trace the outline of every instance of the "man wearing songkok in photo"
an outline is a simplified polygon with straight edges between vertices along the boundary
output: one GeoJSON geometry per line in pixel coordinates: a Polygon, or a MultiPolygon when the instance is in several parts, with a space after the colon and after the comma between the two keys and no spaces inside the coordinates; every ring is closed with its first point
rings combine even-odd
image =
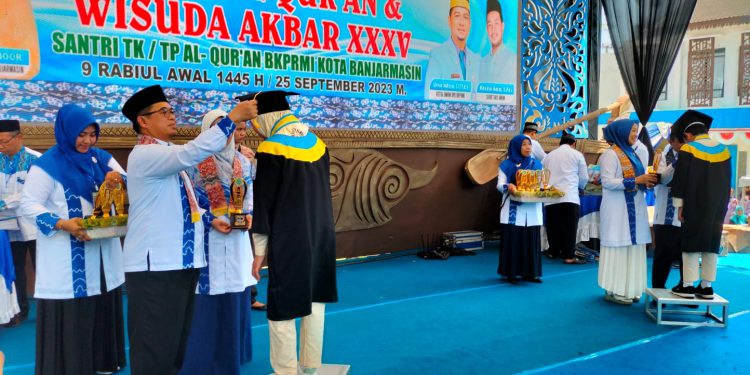
{"type": "Polygon", "coordinates": [[[329,177],[329,155],[326,145],[290,111],[286,96],[297,94],[281,91],[270,91],[243,96],[240,100],[255,98],[258,104],[258,118],[252,122],[253,129],[264,139],[256,151],[257,173],[254,188],[253,238],[256,252],[253,268],[254,276],[258,279],[261,266],[267,254],[269,277],[267,311],[269,322],[271,365],[277,375],[294,375],[298,374],[297,345],[295,318],[301,318],[299,366],[304,374],[314,374],[321,366],[324,324],[325,303],[337,302],[335,259],[335,238],[329,177]]]}
{"type": "Polygon", "coordinates": [[[174,374],[181,368],[192,317],[195,292],[199,274],[198,269],[206,266],[203,241],[204,231],[211,225],[210,216],[199,208],[193,186],[186,171],[224,148],[237,123],[256,117],[257,109],[254,101],[241,102],[218,124],[184,145],[176,145],[170,142],[176,131],[176,114],[159,85],[143,88],[127,100],[122,109],[123,114],[131,121],[139,139],[128,158],[128,190],[130,203],[128,229],[124,247],[124,258],[128,298],[128,329],[130,341],[131,366],[133,374],[174,374]]]}
{"type": "Polygon", "coordinates": [[[713,299],[714,292],[711,284],[716,280],[717,257],[719,252],[722,230],[730,194],[731,182],[731,157],[727,147],[711,139],[708,134],[713,118],[698,111],[688,110],[673,124],[672,130],[684,144],[680,149],[672,183],[673,205],[678,208],[678,216],[682,222],[682,239],[683,283],[673,288],[672,293],[685,298],[713,299]],[[700,283],[696,288],[694,284],[699,278],[699,261],[700,260],[700,283]]]}
{"type": "Polygon", "coordinates": [[[470,4],[468,0],[450,0],[448,4],[448,23],[450,36],[446,42],[431,49],[425,77],[424,97],[429,100],[430,94],[430,87],[433,80],[437,79],[470,81],[472,85],[472,92],[476,91],[477,80],[479,75],[480,57],[468,47],[468,37],[471,30],[471,15],[470,4]]]}

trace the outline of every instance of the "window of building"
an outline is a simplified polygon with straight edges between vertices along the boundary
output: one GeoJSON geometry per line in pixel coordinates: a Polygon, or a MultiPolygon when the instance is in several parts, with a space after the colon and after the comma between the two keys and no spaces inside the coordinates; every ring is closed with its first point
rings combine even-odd
{"type": "Polygon", "coordinates": [[[715,50],[714,55],[714,67],[713,71],[714,75],[713,84],[713,98],[720,98],[724,97],[724,79],[725,57],[725,48],[720,48],[715,50]]]}
{"type": "Polygon", "coordinates": [[[667,100],[667,96],[668,82],[666,82],[662,90],[658,99],[660,101],[662,101],[667,100]]]}
{"type": "Polygon", "coordinates": [[[740,57],[740,62],[738,67],[739,83],[738,89],[739,99],[739,105],[750,105],[750,32],[746,32],[741,35],[741,43],[739,51],[740,57]]]}
{"type": "Polygon", "coordinates": [[[689,40],[688,61],[687,92],[687,99],[688,107],[710,107],[713,105],[714,71],[713,67],[715,59],[714,37],[697,38],[689,40]]]}

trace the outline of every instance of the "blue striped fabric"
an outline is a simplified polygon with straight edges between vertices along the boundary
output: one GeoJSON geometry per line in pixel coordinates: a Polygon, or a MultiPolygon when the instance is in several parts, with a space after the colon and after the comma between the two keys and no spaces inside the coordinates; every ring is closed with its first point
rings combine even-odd
{"type": "MultiPolygon", "coordinates": [[[[87,297],[86,266],[86,261],[85,246],[84,242],[80,241],[73,235],[69,235],[71,247],[71,263],[74,298],[87,297]]],[[[82,217],[81,197],[72,194],[70,189],[65,189],[65,196],[68,209],[69,218],[82,217]]]]}
{"type": "Polygon", "coordinates": [[[181,197],[183,217],[183,238],[182,245],[183,269],[187,269],[194,268],[195,246],[195,225],[192,221],[191,214],[191,210],[186,188],[183,178],[178,178],[180,186],[181,197]]]}
{"type": "Polygon", "coordinates": [[[634,202],[636,194],[641,194],[641,191],[624,191],[626,203],[628,220],[629,230],[631,240],[631,244],[637,244],[636,229],[636,213],[635,202],[634,202]]]}

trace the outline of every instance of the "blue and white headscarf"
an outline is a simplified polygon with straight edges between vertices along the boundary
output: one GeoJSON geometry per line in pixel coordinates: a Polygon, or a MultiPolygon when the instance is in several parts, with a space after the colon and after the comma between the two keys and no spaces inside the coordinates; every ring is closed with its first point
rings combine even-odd
{"type": "Polygon", "coordinates": [[[511,139],[508,149],[508,158],[501,163],[500,168],[506,176],[509,183],[516,184],[516,171],[520,169],[525,170],[538,170],[542,169],[542,164],[531,156],[525,157],[522,155],[521,150],[524,140],[529,140],[531,143],[531,138],[525,135],[518,135],[511,139]]]}
{"type": "Polygon", "coordinates": [[[630,161],[634,169],[636,177],[645,173],[645,169],[640,159],[635,153],[633,147],[629,142],[629,137],[633,126],[638,124],[635,120],[627,119],[621,119],[613,122],[604,129],[604,136],[607,141],[615,144],[623,151],[630,161]]]}
{"type": "Polygon", "coordinates": [[[76,147],[76,138],[90,125],[95,125],[97,140],[99,136],[100,127],[90,112],[76,105],[69,104],[62,107],[58,112],[55,122],[54,132],[56,144],[40,157],[35,164],[57,181],[68,191],[65,195],[75,195],[91,202],[93,193],[103,182],[107,173],[112,169],[107,166],[112,157],[109,153],[101,149],[92,147],[85,153],[77,152],[76,147]]]}

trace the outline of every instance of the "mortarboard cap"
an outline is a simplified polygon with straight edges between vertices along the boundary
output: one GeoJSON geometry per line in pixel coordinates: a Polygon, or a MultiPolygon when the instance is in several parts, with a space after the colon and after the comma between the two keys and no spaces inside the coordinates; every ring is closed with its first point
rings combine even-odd
{"type": "Polygon", "coordinates": [[[289,104],[286,98],[288,96],[299,95],[298,93],[279,90],[272,91],[265,91],[243,95],[236,98],[238,101],[256,100],[257,104],[258,116],[267,113],[286,110],[290,110],[289,104]]]}
{"type": "Polygon", "coordinates": [[[462,7],[470,11],[469,1],[467,0],[451,0],[449,9],[453,9],[455,7],[462,7]]]}
{"type": "Polygon", "coordinates": [[[17,120],[0,120],[0,132],[7,132],[20,131],[20,122],[17,120]]]}
{"type": "Polygon", "coordinates": [[[537,131],[537,133],[539,129],[537,124],[533,122],[525,122],[523,130],[523,132],[533,131],[537,131]]]}
{"type": "Polygon", "coordinates": [[[693,110],[688,110],[682,114],[673,124],[671,131],[676,133],[677,137],[681,140],[684,139],[684,134],[691,126],[698,125],[704,125],[707,131],[710,129],[713,119],[709,116],[701,112],[693,110]]]}
{"type": "Polygon", "coordinates": [[[153,104],[161,102],[168,102],[161,86],[159,85],[154,85],[145,88],[137,92],[126,101],[122,109],[122,113],[135,125],[137,124],[138,113],[153,104]]]}
{"type": "Polygon", "coordinates": [[[501,14],[502,16],[502,12],[501,7],[498,1],[499,0],[488,0],[487,3],[487,14],[488,14],[493,11],[495,11],[501,14]]]}

